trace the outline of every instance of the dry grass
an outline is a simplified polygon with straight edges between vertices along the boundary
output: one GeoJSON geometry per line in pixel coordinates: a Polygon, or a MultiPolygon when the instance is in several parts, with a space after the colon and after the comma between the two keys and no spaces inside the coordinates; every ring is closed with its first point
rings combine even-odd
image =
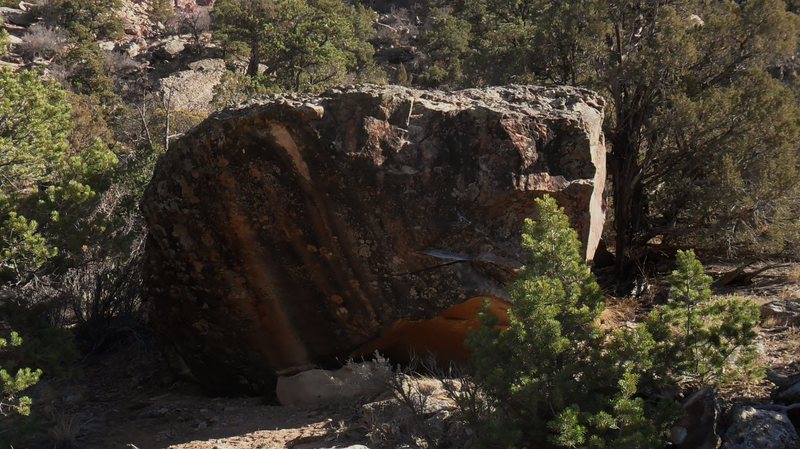
{"type": "Polygon", "coordinates": [[[71,448],[76,445],[76,441],[81,429],[81,424],[78,418],[73,413],[58,412],[53,415],[53,425],[48,430],[48,434],[56,448],[71,448]]]}
{"type": "Polygon", "coordinates": [[[794,283],[800,283],[800,265],[795,265],[788,270],[787,275],[787,280],[794,283]]]}
{"type": "Polygon", "coordinates": [[[635,321],[638,309],[641,304],[639,301],[631,297],[608,300],[605,309],[601,312],[598,325],[605,330],[609,330],[625,326],[627,322],[635,321]]]}
{"type": "Polygon", "coordinates": [[[779,373],[790,375],[800,372],[800,336],[800,327],[795,327],[783,326],[770,329],[762,329],[759,336],[764,345],[766,363],[769,368],[779,373]]]}
{"type": "Polygon", "coordinates": [[[761,325],[762,328],[769,329],[784,326],[787,324],[787,319],[776,316],[771,316],[762,320],[761,325]]]}
{"type": "Polygon", "coordinates": [[[41,24],[34,24],[29,28],[27,33],[22,38],[23,42],[17,46],[17,52],[24,57],[30,60],[37,58],[51,59],[62,51],[67,40],[65,33],[60,30],[48,27],[41,24]]]}

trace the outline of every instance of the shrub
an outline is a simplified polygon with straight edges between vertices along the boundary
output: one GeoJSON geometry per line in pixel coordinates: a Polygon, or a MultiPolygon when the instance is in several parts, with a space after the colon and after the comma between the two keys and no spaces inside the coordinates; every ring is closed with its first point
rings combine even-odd
{"type": "Polygon", "coordinates": [[[38,57],[48,59],[55,57],[64,47],[66,41],[66,37],[64,33],[57,29],[48,27],[38,23],[31,26],[28,31],[24,36],[21,43],[17,47],[17,52],[22,56],[31,60],[38,57]]]}
{"type": "MultiPolygon", "coordinates": [[[[4,56],[7,52],[7,48],[9,44],[8,33],[6,30],[0,29],[0,57],[4,56]]],[[[3,23],[2,18],[0,18],[0,25],[4,24],[3,23]]]]}
{"type": "MultiPolygon", "coordinates": [[[[30,398],[26,396],[19,396],[20,393],[38,382],[42,374],[42,370],[32,370],[29,368],[19,368],[15,375],[8,374],[8,371],[0,366],[0,388],[3,392],[0,396],[0,415],[5,416],[13,412],[26,416],[30,414],[30,409],[32,402],[30,398]]],[[[18,347],[22,345],[23,341],[21,337],[15,332],[11,332],[10,339],[0,338],[0,351],[4,350],[8,347],[18,347]]]]}
{"type": "Polygon", "coordinates": [[[226,72],[218,84],[213,89],[214,94],[212,104],[216,108],[220,109],[248,100],[248,99],[272,93],[279,91],[275,86],[270,86],[268,81],[258,78],[253,78],[243,74],[231,72],[226,72]]]}
{"type": "Polygon", "coordinates": [[[118,76],[123,76],[137,71],[141,68],[141,64],[131,57],[128,53],[120,51],[106,51],[106,58],[111,71],[118,76]]]}
{"type": "Polygon", "coordinates": [[[657,358],[667,374],[677,380],[695,384],[721,384],[761,376],[763,369],[757,364],[758,354],[755,344],[755,327],[759,322],[759,309],[753,301],[736,297],[711,298],[711,278],[704,273],[702,264],[697,260],[693,251],[678,251],[677,258],[678,267],[669,278],[670,287],[669,302],[653,311],[648,318],[647,327],[658,343],[657,358]]]}
{"type": "Polygon", "coordinates": [[[201,38],[203,34],[211,30],[211,16],[208,7],[197,7],[192,9],[179,12],[172,20],[171,27],[179,33],[187,33],[191,35],[192,39],[192,44],[197,48],[200,44],[201,38]]]}
{"type": "Polygon", "coordinates": [[[514,302],[509,312],[509,326],[504,329],[497,329],[497,319],[486,310],[480,316],[481,327],[470,335],[468,344],[472,351],[472,374],[486,396],[488,415],[479,418],[477,432],[486,447],[522,447],[527,442],[536,443],[537,447],[597,447],[632,448],[657,447],[662,439],[666,415],[637,396],[640,377],[652,367],[651,350],[655,344],[643,327],[603,333],[597,321],[605,302],[598,285],[580,255],[580,243],[562,210],[551,197],[538,200],[538,221],[526,220],[521,242],[531,258],[510,289],[514,302]]]}
{"type": "Polygon", "coordinates": [[[112,40],[124,36],[124,28],[123,23],[117,13],[122,4],[121,0],[46,0],[39,3],[36,13],[43,17],[45,23],[55,26],[62,26],[73,36],[82,41],[103,40],[112,40]]]}

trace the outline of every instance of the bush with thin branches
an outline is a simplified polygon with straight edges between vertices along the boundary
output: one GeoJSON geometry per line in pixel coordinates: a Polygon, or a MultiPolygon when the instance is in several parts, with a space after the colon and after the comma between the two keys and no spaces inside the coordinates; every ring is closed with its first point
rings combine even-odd
{"type": "Polygon", "coordinates": [[[62,51],[67,40],[66,34],[58,28],[53,28],[38,23],[31,26],[28,31],[22,38],[22,42],[16,46],[16,50],[20,55],[29,60],[37,58],[51,59],[55,57],[62,51]]]}

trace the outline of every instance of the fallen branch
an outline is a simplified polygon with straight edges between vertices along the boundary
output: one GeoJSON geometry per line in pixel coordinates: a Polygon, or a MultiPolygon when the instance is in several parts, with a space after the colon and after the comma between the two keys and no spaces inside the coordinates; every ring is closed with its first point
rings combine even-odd
{"type": "Polygon", "coordinates": [[[766,271],[789,266],[789,264],[774,264],[768,265],[750,272],[745,271],[747,268],[755,263],[755,261],[750,261],[723,275],[712,284],[716,287],[724,287],[730,285],[744,285],[752,283],[753,279],[766,271]]]}

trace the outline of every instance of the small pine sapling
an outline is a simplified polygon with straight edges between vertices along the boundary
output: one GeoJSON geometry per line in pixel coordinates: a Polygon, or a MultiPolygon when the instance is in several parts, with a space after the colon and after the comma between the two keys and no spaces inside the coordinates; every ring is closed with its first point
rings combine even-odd
{"type": "Polygon", "coordinates": [[[763,370],[758,364],[758,353],[755,343],[756,334],[755,329],[759,321],[759,309],[753,301],[736,297],[712,297],[711,286],[712,279],[704,273],[703,267],[692,250],[677,252],[677,268],[669,278],[670,290],[668,303],[651,312],[646,326],[658,344],[656,352],[658,362],[667,376],[684,384],[695,385],[722,385],[735,381],[752,379],[763,375],[763,370]]]}

